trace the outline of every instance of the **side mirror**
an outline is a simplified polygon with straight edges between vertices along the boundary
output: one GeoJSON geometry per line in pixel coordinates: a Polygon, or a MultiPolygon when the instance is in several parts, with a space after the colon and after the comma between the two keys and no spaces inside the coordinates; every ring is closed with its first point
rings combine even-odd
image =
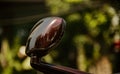
{"type": "Polygon", "coordinates": [[[32,29],[28,38],[28,40],[26,46],[26,53],[30,58],[31,56],[31,60],[30,63],[33,68],[44,73],[45,74],[63,74],[61,73],[66,74],[90,74],[88,73],[82,72],[75,69],[70,68],[62,66],[57,66],[40,61],[42,60],[40,59],[44,56],[59,43],[63,35],[65,28],[66,24],[64,20],[65,19],[63,19],[59,17],[49,17],[42,19],[36,23],[34,27],[32,29]]]}
{"type": "Polygon", "coordinates": [[[56,17],[47,17],[49,18],[40,19],[42,20],[38,21],[32,29],[27,42],[26,49],[26,53],[29,57],[30,56],[33,54],[37,55],[37,56],[41,57],[45,55],[54,47],[58,44],[61,39],[64,32],[65,27],[66,23],[65,22],[62,18],[56,17]]]}

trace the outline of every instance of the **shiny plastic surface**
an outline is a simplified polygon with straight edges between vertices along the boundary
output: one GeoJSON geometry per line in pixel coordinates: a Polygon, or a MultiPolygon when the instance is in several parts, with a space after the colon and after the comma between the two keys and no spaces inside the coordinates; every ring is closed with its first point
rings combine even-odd
{"type": "Polygon", "coordinates": [[[49,50],[58,44],[64,32],[65,27],[66,23],[65,22],[62,18],[58,17],[47,17],[49,18],[40,19],[42,20],[38,21],[32,29],[29,38],[28,36],[28,40],[26,46],[26,54],[29,56],[31,56],[31,54],[36,54],[41,57],[47,54],[49,50]]]}

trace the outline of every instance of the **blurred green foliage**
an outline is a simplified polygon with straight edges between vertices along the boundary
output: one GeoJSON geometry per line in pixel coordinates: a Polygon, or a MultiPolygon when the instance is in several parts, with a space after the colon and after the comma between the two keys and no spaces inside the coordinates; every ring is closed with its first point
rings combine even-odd
{"type": "MultiPolygon", "coordinates": [[[[31,16],[30,14],[31,20],[29,17],[27,18],[23,18],[23,24],[21,20],[17,18],[19,17],[13,18],[18,21],[11,21],[9,18],[8,20],[10,23],[10,20],[13,25],[4,25],[4,22],[0,23],[0,45],[1,43],[0,52],[0,74],[29,74],[33,74],[37,73],[30,67],[29,63],[29,59],[24,53],[24,47],[31,28],[40,18],[48,16],[59,16],[65,19],[67,24],[65,33],[61,42],[51,53],[44,57],[44,61],[50,63],[62,65],[78,69],[82,71],[90,72],[94,74],[111,74],[114,72],[120,72],[120,67],[119,69],[120,64],[120,60],[118,59],[120,56],[120,45],[115,45],[116,43],[120,43],[120,12],[118,11],[120,3],[120,1],[113,1],[112,5],[112,0],[108,1],[108,2],[101,0],[47,0],[43,1],[41,8],[41,10],[38,6],[39,11],[41,12],[39,14],[37,13],[31,16]],[[38,15],[40,14],[44,14],[44,16],[35,16],[38,15]]],[[[29,13],[29,14],[34,12],[35,11],[28,12],[27,11],[23,13],[25,17],[25,14],[29,13]]],[[[23,6],[20,10],[24,9],[23,6]]],[[[30,9],[30,6],[26,8],[30,9]]],[[[34,8],[34,4],[33,2],[33,6],[34,8]]],[[[17,13],[16,11],[16,15],[18,15],[17,13]]],[[[22,15],[22,13],[19,14],[22,15]]],[[[22,7],[22,2],[21,5],[22,7]]],[[[38,4],[40,3],[35,3],[38,4]]]]}

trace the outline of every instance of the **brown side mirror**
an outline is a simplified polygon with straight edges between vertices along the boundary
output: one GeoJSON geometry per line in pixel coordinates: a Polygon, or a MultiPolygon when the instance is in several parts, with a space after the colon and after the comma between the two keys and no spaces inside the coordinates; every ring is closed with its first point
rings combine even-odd
{"type": "Polygon", "coordinates": [[[88,73],[79,71],[75,69],[70,68],[62,66],[58,66],[46,63],[41,61],[41,57],[42,57],[48,53],[49,53],[49,51],[59,43],[63,35],[65,28],[66,24],[64,20],[62,18],[58,17],[49,17],[42,19],[36,23],[34,27],[33,27],[29,36],[28,39],[26,46],[26,54],[31,57],[31,61],[30,63],[33,68],[44,73],[45,74],[90,74],[88,73]]]}

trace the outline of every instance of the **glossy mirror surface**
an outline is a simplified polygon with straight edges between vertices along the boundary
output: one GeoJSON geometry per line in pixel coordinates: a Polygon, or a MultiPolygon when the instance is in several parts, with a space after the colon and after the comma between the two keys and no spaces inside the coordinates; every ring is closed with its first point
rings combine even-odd
{"type": "Polygon", "coordinates": [[[29,36],[28,39],[26,46],[26,54],[29,56],[31,56],[31,52],[33,54],[37,54],[38,56],[42,56],[46,54],[47,54],[50,49],[58,44],[64,32],[65,27],[66,23],[65,22],[62,18],[58,17],[49,17],[42,19],[36,23],[34,27],[33,27],[29,36]]]}

